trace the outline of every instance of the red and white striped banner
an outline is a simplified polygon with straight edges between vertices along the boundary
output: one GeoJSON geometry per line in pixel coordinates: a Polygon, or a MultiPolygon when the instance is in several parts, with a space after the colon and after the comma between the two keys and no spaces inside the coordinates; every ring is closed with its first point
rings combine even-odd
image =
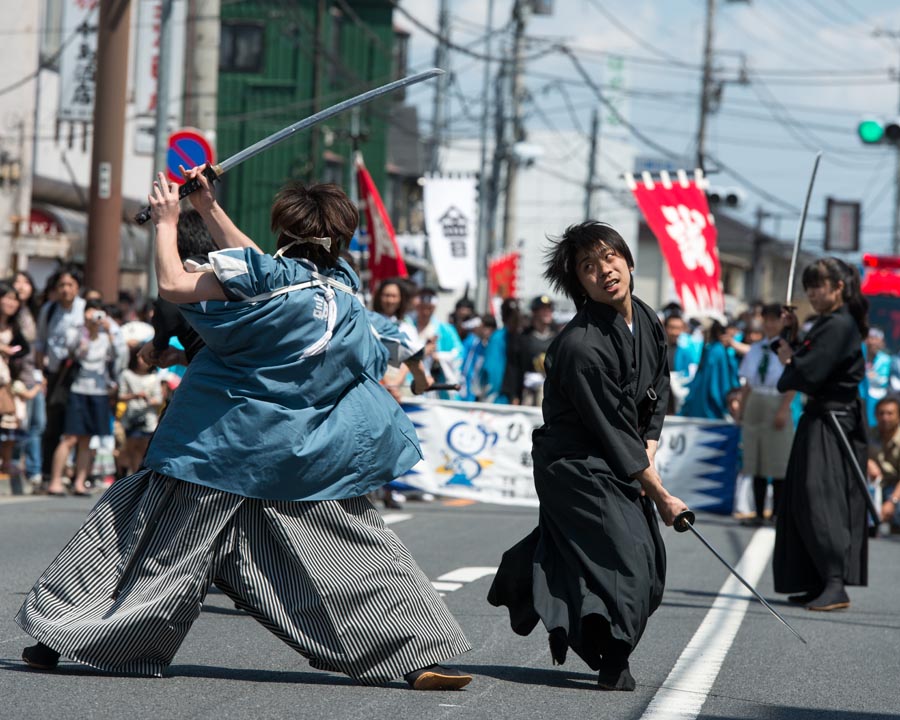
{"type": "Polygon", "coordinates": [[[655,183],[649,173],[644,173],[640,183],[629,174],[626,179],[639,207],[660,245],[685,313],[689,316],[725,313],[715,222],[709,208],[704,190],[705,182],[698,171],[693,180],[688,180],[686,173],[680,172],[674,183],[665,171],[655,183]]]}

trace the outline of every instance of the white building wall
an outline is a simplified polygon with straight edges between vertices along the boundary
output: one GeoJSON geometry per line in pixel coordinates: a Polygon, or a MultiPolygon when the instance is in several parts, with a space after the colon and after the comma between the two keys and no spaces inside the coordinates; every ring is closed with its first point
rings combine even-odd
{"type": "MultiPolygon", "coordinates": [[[[42,69],[37,77],[0,96],[0,147],[19,156],[18,123],[24,123],[26,144],[21,153],[24,158],[22,183],[18,195],[6,189],[0,191],[0,276],[7,274],[11,265],[10,251],[12,230],[9,219],[12,215],[27,217],[30,211],[32,174],[83,188],[86,203],[91,180],[92,124],[57,123],[59,100],[59,73],[52,69],[42,69]],[[36,138],[32,165],[31,138],[36,138]]],[[[0,14],[4,19],[4,30],[0,36],[0,89],[37,73],[41,38],[59,28],[63,6],[76,0],[0,0],[0,14]]],[[[152,19],[152,6],[161,0],[132,0],[123,153],[122,195],[130,200],[144,200],[149,192],[155,171],[152,155],[134,150],[139,122],[146,128],[149,118],[138,118],[139,111],[146,107],[146,98],[136,98],[136,71],[147,72],[146,66],[136,69],[135,57],[139,34],[143,40],[157,32],[152,19]]],[[[170,90],[170,130],[179,125],[183,79],[186,2],[173,3],[172,24],[172,80],[170,90]]],[[[28,266],[36,276],[47,276],[56,261],[49,259],[28,266]]],[[[23,225],[21,231],[26,234],[31,229],[23,225]]]]}
{"type": "Polygon", "coordinates": [[[21,173],[17,187],[7,185],[0,190],[0,272],[9,268],[14,218],[28,216],[30,188],[29,182],[34,128],[33,114],[35,87],[33,79],[13,87],[36,70],[38,63],[38,47],[40,12],[40,3],[2,0],[0,4],[0,14],[3,18],[3,28],[0,34],[0,88],[6,89],[0,96],[0,150],[11,159],[19,162],[21,173]]]}
{"type": "MultiPolygon", "coordinates": [[[[519,281],[519,296],[527,301],[537,295],[546,294],[554,295],[543,278],[544,254],[550,246],[549,236],[558,236],[570,225],[585,220],[585,201],[590,139],[578,131],[538,131],[529,131],[528,144],[541,154],[532,165],[519,170],[515,207],[515,240],[512,249],[521,251],[521,267],[519,281]]],[[[622,236],[637,259],[638,210],[628,196],[621,173],[632,166],[634,151],[629,142],[608,138],[602,141],[596,154],[595,171],[595,184],[608,189],[594,190],[592,218],[611,224],[622,236]]],[[[477,173],[479,165],[479,143],[476,139],[456,142],[442,156],[444,173],[477,173]]],[[[501,193],[497,219],[497,237],[502,238],[503,198],[501,193]]],[[[567,301],[555,296],[562,306],[570,305],[567,301]]]]}

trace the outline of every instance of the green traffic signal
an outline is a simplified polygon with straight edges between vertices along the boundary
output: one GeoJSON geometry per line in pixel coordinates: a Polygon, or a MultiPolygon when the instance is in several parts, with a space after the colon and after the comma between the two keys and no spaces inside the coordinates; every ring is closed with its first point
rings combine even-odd
{"type": "Polygon", "coordinates": [[[876,120],[868,119],[859,123],[858,128],[858,134],[860,138],[864,143],[871,144],[879,143],[883,140],[885,133],[882,123],[876,120]]]}

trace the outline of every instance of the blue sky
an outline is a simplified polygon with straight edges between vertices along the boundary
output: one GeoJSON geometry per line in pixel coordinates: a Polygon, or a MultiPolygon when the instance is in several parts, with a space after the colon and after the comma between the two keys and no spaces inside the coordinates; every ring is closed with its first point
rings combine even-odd
{"type": "MultiPolygon", "coordinates": [[[[759,205],[770,214],[763,229],[784,239],[793,239],[816,148],[825,151],[813,194],[804,245],[811,250],[821,246],[826,197],[862,201],[862,252],[885,253],[891,249],[897,150],[890,146],[863,146],[855,132],[862,117],[900,118],[900,4],[894,0],[753,0],[749,2],[717,1],[715,56],[716,77],[725,81],[719,111],[709,117],[706,145],[709,170],[719,162],[738,176],[724,171],[709,176],[713,186],[741,188],[746,194],[740,216],[750,224],[759,205]],[[742,68],[748,82],[738,83],[742,68]]],[[[676,156],[695,157],[706,0],[556,0],[552,17],[533,16],[528,23],[529,54],[558,41],[573,47],[583,65],[599,79],[610,52],[624,54],[629,71],[628,116],[634,128],[676,156]]],[[[550,53],[525,65],[530,98],[525,107],[527,128],[587,131],[597,101],[564,56],[550,53]]],[[[482,61],[454,51],[450,64],[457,77],[451,93],[449,141],[477,136],[481,109],[482,61]]],[[[485,0],[450,0],[452,42],[482,52],[487,15],[485,0]]],[[[416,68],[432,64],[435,40],[397,11],[394,24],[411,32],[410,66],[416,68]]],[[[400,6],[429,28],[437,28],[438,0],[401,0],[400,6]]],[[[431,115],[433,89],[423,86],[410,93],[410,101],[420,104],[424,130],[431,115]]],[[[494,0],[494,29],[509,22],[512,0],[494,0]]],[[[661,152],[634,140],[639,155],[660,156],[661,152]]],[[[501,39],[495,35],[493,55],[499,54],[501,39]]]]}

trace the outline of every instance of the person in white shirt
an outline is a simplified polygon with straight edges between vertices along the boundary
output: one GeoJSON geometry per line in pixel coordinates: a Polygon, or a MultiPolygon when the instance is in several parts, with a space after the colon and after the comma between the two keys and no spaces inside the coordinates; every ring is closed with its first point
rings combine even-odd
{"type": "Polygon", "coordinates": [[[741,414],[743,449],[743,474],[753,477],[753,488],[756,516],[746,523],[760,526],[764,520],[764,510],[769,478],[773,483],[773,517],[777,515],[781,490],[793,440],[794,430],[791,413],[791,405],[795,392],[779,393],[776,386],[784,368],[770,346],[782,330],[781,307],[777,302],[763,306],[762,317],[765,337],[752,345],[740,364],[739,372],[742,382],[741,414]]]}
{"type": "Polygon", "coordinates": [[[78,365],[70,390],[66,407],[63,434],[53,456],[50,482],[46,492],[51,495],[63,495],[62,473],[72,448],[76,448],[76,472],[72,490],[75,495],[87,495],[86,481],[91,461],[89,444],[92,436],[110,435],[111,418],[109,393],[112,380],[110,369],[116,358],[116,347],[111,335],[109,319],[98,300],[85,301],[84,327],[71,327],[68,332],[67,344],[78,365]]]}

